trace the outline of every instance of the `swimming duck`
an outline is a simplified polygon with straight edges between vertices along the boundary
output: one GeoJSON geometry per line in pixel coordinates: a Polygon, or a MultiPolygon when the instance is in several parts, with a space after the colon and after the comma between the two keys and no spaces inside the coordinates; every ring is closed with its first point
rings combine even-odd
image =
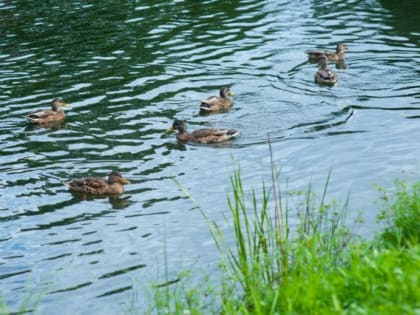
{"type": "Polygon", "coordinates": [[[52,101],[52,109],[50,110],[45,110],[29,114],[27,117],[28,122],[35,124],[49,124],[58,122],[62,121],[65,117],[63,107],[67,107],[68,105],[62,98],[58,97],[52,101]]]}
{"type": "Polygon", "coordinates": [[[231,91],[229,87],[222,87],[220,90],[220,96],[212,96],[205,100],[202,100],[200,106],[200,111],[203,113],[215,112],[229,109],[232,105],[232,100],[228,97],[234,95],[231,91]]]}
{"type": "Polygon", "coordinates": [[[327,60],[332,61],[337,61],[344,60],[345,58],[345,51],[349,49],[348,48],[344,43],[338,43],[336,47],[336,53],[326,50],[313,50],[305,51],[306,54],[308,54],[308,58],[313,61],[318,61],[321,55],[325,56],[327,60]]]}
{"type": "Polygon", "coordinates": [[[186,125],[184,121],[178,120],[176,119],[173,123],[172,127],[167,130],[170,131],[179,130],[176,136],[178,141],[183,142],[193,142],[206,144],[211,143],[215,143],[224,142],[229,140],[235,137],[239,134],[239,131],[232,129],[217,129],[209,128],[199,129],[189,133],[186,132],[186,125]]]}
{"type": "Polygon", "coordinates": [[[123,185],[131,183],[126,179],[118,172],[112,172],[109,176],[107,180],[100,178],[92,177],[80,178],[74,179],[68,182],[63,182],[71,191],[85,193],[95,195],[115,195],[122,194],[124,191],[123,185]]]}
{"type": "Polygon", "coordinates": [[[323,54],[322,56],[321,54],[319,63],[320,67],[318,71],[316,72],[315,77],[315,81],[316,83],[333,85],[337,82],[338,78],[338,76],[331,70],[327,68],[327,63],[326,58],[323,54]]]}

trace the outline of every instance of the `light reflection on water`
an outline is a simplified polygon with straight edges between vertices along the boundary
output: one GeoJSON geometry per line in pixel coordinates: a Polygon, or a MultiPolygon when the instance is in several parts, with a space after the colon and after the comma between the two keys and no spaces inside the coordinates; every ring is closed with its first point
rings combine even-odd
{"type": "Polygon", "coordinates": [[[261,1],[186,1],[144,1],[140,7],[130,3],[116,5],[109,1],[85,6],[79,3],[24,4],[16,1],[0,2],[0,24],[5,38],[0,44],[0,174],[0,285],[10,308],[17,309],[22,295],[31,286],[46,287],[40,307],[41,313],[53,313],[58,308],[65,309],[64,313],[116,313],[126,308],[136,295],[135,306],[146,302],[148,283],[162,281],[164,251],[169,256],[169,279],[176,279],[179,270],[199,266],[213,270],[218,257],[202,215],[174,182],[174,177],[189,191],[210,216],[226,228],[222,217],[227,211],[226,197],[230,190],[229,179],[236,165],[240,165],[246,190],[259,187],[270,179],[267,132],[273,141],[274,160],[291,189],[304,189],[311,180],[315,187],[322,185],[328,172],[332,168],[331,196],[343,201],[351,191],[350,217],[355,218],[361,209],[366,222],[357,232],[370,236],[375,228],[376,209],[371,202],[377,195],[370,186],[375,183],[389,187],[395,178],[414,180],[419,169],[417,136],[420,130],[416,121],[419,117],[418,46],[419,33],[412,26],[414,19],[396,15],[387,1],[377,2],[261,1]],[[105,176],[112,170],[118,170],[132,182],[121,197],[84,200],[69,193],[61,183],[73,177],[105,176]],[[175,117],[188,120],[188,128],[215,127],[240,129],[242,135],[230,144],[211,146],[177,144],[174,136],[165,132],[175,117]],[[335,69],[340,80],[335,87],[318,86],[312,81],[317,66],[308,62],[303,51],[314,47],[333,49],[338,41],[346,42],[350,48],[344,69],[335,69]],[[24,117],[30,112],[47,106],[55,96],[61,96],[72,105],[63,124],[50,129],[27,127],[24,117]],[[198,112],[200,100],[214,94],[225,84],[235,92],[233,109],[226,113],[202,116],[198,112]]]}

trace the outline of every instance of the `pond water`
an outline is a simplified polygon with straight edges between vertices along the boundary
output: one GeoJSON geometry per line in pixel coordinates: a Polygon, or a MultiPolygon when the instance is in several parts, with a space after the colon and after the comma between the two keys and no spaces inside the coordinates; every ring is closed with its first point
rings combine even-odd
{"type": "Polygon", "coordinates": [[[420,170],[420,86],[419,75],[420,5],[415,1],[340,1],[218,0],[70,1],[34,1],[0,0],[0,197],[0,292],[10,311],[17,311],[24,296],[33,292],[42,296],[38,311],[44,314],[104,314],[120,314],[132,306],[141,308],[147,301],[149,284],[164,282],[166,272],[172,281],[180,270],[210,271],[216,267],[218,256],[202,214],[172,179],[177,179],[211,218],[226,228],[223,217],[228,211],[226,199],[231,189],[229,179],[235,169],[240,166],[246,191],[260,187],[263,181],[270,182],[270,162],[267,134],[271,137],[275,164],[291,189],[305,189],[310,181],[317,191],[321,189],[331,168],[330,196],[343,203],[350,191],[349,221],[361,214],[365,221],[357,231],[368,237],[375,233],[377,208],[373,202],[378,196],[372,184],[391,188],[395,179],[418,180],[420,170]],[[132,182],[120,197],[84,200],[69,193],[62,182],[74,177],[95,176],[106,177],[111,170],[117,170],[132,182]],[[185,119],[191,131],[204,126],[240,129],[240,137],[226,145],[211,146],[178,144],[174,135],[165,132],[175,118],[185,119]],[[345,69],[328,64],[339,76],[339,83],[332,87],[320,86],[313,83],[317,65],[308,62],[303,50],[314,48],[334,49],[337,41],[348,44],[345,69]],[[27,125],[25,118],[28,113],[48,107],[55,96],[62,96],[71,106],[66,112],[66,122],[53,128],[34,128],[27,125]],[[215,94],[226,84],[235,93],[233,109],[217,115],[200,116],[198,112],[200,100],[215,94]]]}

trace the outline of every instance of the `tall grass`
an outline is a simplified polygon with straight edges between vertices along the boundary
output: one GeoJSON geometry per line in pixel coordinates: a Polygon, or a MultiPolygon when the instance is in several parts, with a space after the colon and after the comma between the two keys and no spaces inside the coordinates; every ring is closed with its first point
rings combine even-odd
{"type": "Polygon", "coordinates": [[[351,235],[344,225],[347,202],[341,209],[336,209],[337,205],[326,201],[326,197],[329,179],[329,174],[321,198],[318,203],[310,186],[304,194],[279,193],[271,188],[270,192],[263,184],[261,201],[257,200],[255,191],[251,191],[251,197],[248,202],[244,192],[240,171],[236,171],[231,181],[233,192],[228,201],[234,232],[234,248],[228,247],[221,232],[213,227],[214,239],[221,254],[225,267],[226,278],[224,287],[231,291],[222,302],[221,312],[228,314],[274,314],[285,300],[285,289],[289,288],[293,292],[292,284],[298,276],[301,282],[305,284],[305,290],[308,295],[312,286],[307,286],[306,279],[312,279],[318,275],[327,272],[342,262],[344,258],[343,252],[351,240],[351,235]],[[299,224],[293,231],[289,225],[289,200],[290,196],[299,197],[303,200],[298,204],[299,224]],[[275,194],[277,197],[273,207],[269,201],[275,194]]]}
{"type": "Polygon", "coordinates": [[[402,181],[396,181],[396,191],[393,196],[383,189],[380,189],[381,195],[381,199],[383,203],[383,208],[378,218],[380,221],[384,221],[386,225],[384,232],[379,236],[379,240],[386,246],[410,246],[414,244],[419,244],[420,240],[420,182],[410,186],[406,183],[402,181]]]}
{"type": "MultiPolygon", "coordinates": [[[[393,198],[388,197],[390,203],[385,207],[389,224],[383,233],[378,234],[379,242],[365,242],[352,235],[344,225],[347,202],[344,207],[337,208],[337,204],[325,202],[329,179],[328,175],[323,194],[317,203],[310,186],[298,211],[300,220],[296,233],[292,233],[287,225],[272,224],[268,211],[268,197],[264,188],[262,207],[258,209],[254,192],[252,194],[251,213],[247,212],[240,173],[236,172],[232,182],[233,191],[233,199],[229,201],[235,233],[235,242],[236,250],[227,250],[219,245],[230,274],[235,275],[226,279],[229,288],[236,288],[236,282],[240,283],[242,290],[222,301],[221,313],[228,314],[338,314],[342,313],[359,314],[420,314],[420,268],[419,225],[420,185],[415,184],[410,188],[401,184],[393,198]],[[393,247],[383,247],[383,239],[388,245],[391,238],[393,247]]],[[[291,210],[284,207],[290,203],[279,197],[280,217],[286,219],[291,210]]]]}
{"type": "MultiPolygon", "coordinates": [[[[385,230],[372,241],[364,241],[352,234],[345,224],[348,200],[341,207],[333,201],[327,201],[327,196],[330,174],[328,174],[320,199],[315,195],[310,185],[304,193],[281,192],[274,184],[270,189],[263,183],[260,194],[253,191],[245,193],[240,170],[236,170],[231,178],[232,194],[228,198],[230,213],[226,220],[232,227],[232,233],[224,232],[216,222],[210,220],[203,214],[208,221],[213,238],[221,256],[221,273],[223,278],[220,285],[206,282],[201,288],[188,288],[185,284],[167,289],[178,294],[165,296],[177,307],[173,308],[166,302],[164,308],[155,307],[151,313],[186,314],[377,314],[420,314],[420,256],[419,235],[420,183],[410,186],[400,183],[392,196],[382,191],[382,199],[385,203],[381,219],[388,221],[385,230]],[[289,222],[291,210],[298,214],[299,222],[293,227],[289,222]],[[208,293],[212,295],[211,303],[203,303],[208,293]]],[[[274,178],[278,181],[278,173],[274,178]]]]}
{"type": "MultiPolygon", "coordinates": [[[[180,314],[187,315],[210,314],[254,314],[258,315],[293,314],[420,314],[420,182],[412,185],[397,181],[395,192],[380,190],[383,210],[378,218],[386,223],[383,231],[370,241],[364,241],[352,234],[345,225],[348,199],[341,205],[327,199],[330,173],[319,198],[310,186],[305,192],[290,192],[287,187],[282,191],[279,184],[279,176],[273,169],[273,183],[270,187],[263,183],[260,191],[245,191],[240,170],[235,171],[231,179],[232,192],[227,201],[230,211],[226,217],[227,225],[232,227],[231,232],[221,228],[218,223],[209,219],[204,210],[200,208],[210,227],[210,231],[221,258],[220,270],[221,283],[213,283],[204,275],[202,284],[191,286],[187,272],[171,280],[165,270],[166,283],[155,286],[147,314],[180,314]],[[292,210],[299,222],[293,226],[290,219],[292,210]]],[[[0,302],[0,314],[36,313],[44,292],[33,295],[25,295],[17,312],[10,312],[5,302],[0,302]]],[[[133,308],[128,313],[137,314],[137,310],[133,308]]],[[[169,263],[165,256],[165,265],[169,263]]]]}

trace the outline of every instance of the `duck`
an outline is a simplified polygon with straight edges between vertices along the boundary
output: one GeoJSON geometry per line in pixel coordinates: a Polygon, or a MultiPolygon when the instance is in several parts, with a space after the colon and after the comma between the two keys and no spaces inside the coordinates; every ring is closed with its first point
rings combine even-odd
{"type": "Polygon", "coordinates": [[[186,130],[186,123],[181,120],[175,119],[172,125],[173,126],[167,130],[170,132],[177,130],[178,132],[176,136],[177,140],[181,142],[192,142],[205,144],[225,142],[230,140],[234,138],[239,135],[239,131],[232,129],[221,129],[209,128],[199,129],[189,133],[186,130]]]}
{"type": "Polygon", "coordinates": [[[220,90],[220,96],[211,96],[205,100],[202,100],[200,106],[200,112],[202,113],[206,113],[222,111],[229,109],[232,105],[233,103],[230,97],[234,95],[232,91],[231,91],[229,87],[222,87],[220,90]]]}
{"type": "Polygon", "coordinates": [[[105,196],[122,194],[124,191],[123,185],[131,183],[119,173],[117,172],[113,172],[109,175],[107,180],[100,178],[95,177],[77,178],[63,183],[68,187],[70,191],[94,195],[105,196]]]}
{"type": "Polygon", "coordinates": [[[304,53],[308,54],[308,58],[312,61],[319,61],[321,54],[325,56],[327,60],[332,61],[343,61],[345,58],[345,51],[349,49],[348,48],[345,43],[338,43],[336,46],[336,53],[333,52],[328,50],[309,50],[304,53]]]}
{"type": "Polygon", "coordinates": [[[333,71],[328,68],[327,67],[327,63],[325,55],[321,55],[319,61],[320,69],[316,72],[315,77],[315,82],[320,84],[324,84],[333,85],[338,81],[338,77],[333,71]]]}
{"type": "Polygon", "coordinates": [[[61,97],[57,97],[52,100],[52,106],[51,110],[44,110],[32,113],[27,116],[28,122],[39,125],[56,123],[62,121],[65,117],[63,107],[68,107],[68,105],[61,97]]]}

